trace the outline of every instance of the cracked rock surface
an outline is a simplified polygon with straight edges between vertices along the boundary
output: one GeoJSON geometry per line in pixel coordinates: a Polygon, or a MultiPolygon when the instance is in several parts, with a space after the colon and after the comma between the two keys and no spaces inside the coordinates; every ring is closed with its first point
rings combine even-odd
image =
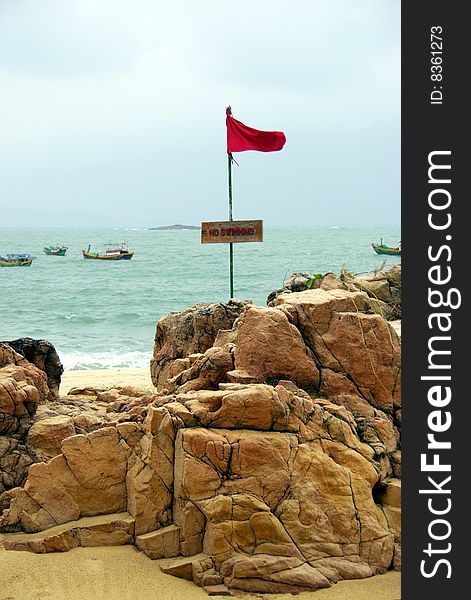
{"type": "MultiPolygon", "coordinates": [[[[366,292],[334,288],[279,294],[268,309],[244,303],[218,328],[208,328],[204,344],[196,343],[187,326],[199,308],[182,316],[184,334],[165,359],[163,337],[156,344],[153,366],[161,391],[151,396],[131,388],[79,391],[55,402],[38,405],[45,380],[23,371],[16,380],[30,382],[37,394],[36,414],[27,412],[30,430],[24,440],[9,435],[8,449],[0,437],[0,459],[12,460],[21,444],[32,444],[37,454],[26,478],[15,481],[11,476],[0,499],[0,532],[24,532],[37,535],[33,544],[23,540],[21,549],[48,548],[48,530],[86,519],[106,515],[129,515],[122,543],[133,543],[153,559],[173,557],[176,562],[163,566],[166,572],[192,580],[198,585],[223,592],[294,593],[326,587],[341,579],[364,578],[400,566],[400,338],[383,317],[372,311],[366,292]]],[[[61,537],[61,551],[74,547],[73,535],[61,537]]],[[[6,377],[0,368],[0,386],[13,367],[7,366],[6,377]]],[[[7,544],[14,548],[14,537],[7,544]]]]}

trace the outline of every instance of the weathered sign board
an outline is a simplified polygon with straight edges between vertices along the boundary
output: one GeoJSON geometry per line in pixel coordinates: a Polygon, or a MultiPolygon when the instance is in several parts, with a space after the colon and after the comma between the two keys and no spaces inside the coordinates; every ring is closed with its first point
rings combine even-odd
{"type": "Polygon", "coordinates": [[[229,243],[252,242],[263,242],[263,220],[245,220],[242,221],[206,222],[201,223],[201,243],[229,243]]]}

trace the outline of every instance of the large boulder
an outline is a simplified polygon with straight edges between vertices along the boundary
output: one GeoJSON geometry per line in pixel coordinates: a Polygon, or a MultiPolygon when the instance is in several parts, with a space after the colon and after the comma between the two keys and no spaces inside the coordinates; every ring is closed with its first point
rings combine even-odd
{"type": "Polygon", "coordinates": [[[208,349],[204,354],[194,355],[194,360],[189,361],[189,366],[167,381],[164,389],[167,393],[175,391],[183,392],[191,390],[206,389],[217,389],[218,384],[226,379],[226,374],[234,369],[234,361],[230,347],[221,347],[217,346],[208,349]]]}
{"type": "Polygon", "coordinates": [[[25,482],[29,466],[40,459],[34,450],[27,446],[25,437],[34,416],[40,406],[47,402],[49,391],[45,373],[32,364],[6,344],[0,342],[0,495],[6,490],[21,485],[25,482]]]}
{"type": "Polygon", "coordinates": [[[154,386],[159,389],[163,387],[168,379],[189,366],[189,363],[183,363],[182,367],[172,370],[173,365],[193,354],[201,354],[213,346],[217,335],[220,330],[230,330],[246,304],[237,300],[232,300],[225,304],[199,304],[186,309],[180,312],[171,313],[161,318],[157,323],[154,344],[153,358],[151,362],[151,375],[154,386]]]}
{"type": "Polygon", "coordinates": [[[332,273],[312,275],[307,272],[295,272],[288,277],[282,288],[271,292],[267,299],[268,306],[275,306],[277,297],[282,294],[304,291],[311,289],[321,289],[325,290],[342,289],[352,291],[364,291],[370,299],[370,307],[372,311],[379,314],[388,320],[401,319],[401,263],[397,263],[386,271],[382,270],[354,275],[343,269],[338,278],[332,273]]]}
{"type": "Polygon", "coordinates": [[[303,388],[340,401],[345,396],[364,400],[369,406],[393,415],[400,407],[400,340],[396,332],[382,316],[371,312],[369,299],[365,292],[338,289],[326,290],[320,288],[299,292],[280,294],[273,302],[274,308],[247,307],[241,317],[238,328],[235,355],[235,368],[243,370],[261,381],[275,379],[289,379],[303,388]]]}
{"type": "Polygon", "coordinates": [[[76,434],[73,417],[63,415],[59,415],[40,420],[33,424],[29,430],[27,438],[27,443],[35,448],[39,452],[46,457],[51,458],[60,454],[62,441],[66,438],[76,434]]]}
{"type": "Polygon", "coordinates": [[[401,263],[397,263],[387,271],[382,270],[371,273],[367,273],[353,277],[347,273],[342,274],[342,280],[350,290],[358,290],[366,292],[370,299],[373,310],[381,314],[388,320],[401,319],[401,263]]]}
{"type": "Polygon", "coordinates": [[[22,433],[27,427],[31,417],[36,411],[40,403],[46,402],[49,395],[46,374],[40,370],[6,344],[0,342],[0,434],[22,433]]]}
{"type": "Polygon", "coordinates": [[[61,376],[64,370],[58,355],[53,345],[48,340],[37,340],[26,337],[4,342],[25,358],[31,363],[46,373],[49,390],[48,400],[56,400],[59,396],[59,389],[61,381],[61,376]]]}
{"type": "Polygon", "coordinates": [[[249,306],[241,316],[237,332],[237,343],[235,353],[235,367],[248,373],[261,383],[274,380],[289,379],[301,387],[317,389],[319,384],[319,371],[313,354],[307,347],[299,330],[290,322],[286,313],[278,309],[249,306]]]}

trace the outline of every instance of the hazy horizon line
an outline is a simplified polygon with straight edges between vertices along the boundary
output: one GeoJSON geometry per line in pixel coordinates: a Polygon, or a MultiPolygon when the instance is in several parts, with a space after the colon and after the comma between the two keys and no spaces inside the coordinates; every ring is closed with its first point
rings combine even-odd
{"type": "MultiPolygon", "coordinates": [[[[166,228],[176,226],[191,228],[195,232],[195,227],[200,229],[201,225],[187,224],[171,224],[169,225],[139,226],[135,225],[118,226],[114,225],[85,225],[81,226],[59,225],[0,225],[0,229],[76,229],[106,229],[121,230],[125,229],[144,230],[150,230],[159,231],[155,228],[165,227],[166,228]]],[[[351,224],[339,225],[335,224],[315,225],[306,226],[305,224],[291,225],[264,225],[264,229],[310,229],[333,228],[347,228],[352,229],[382,227],[400,227],[403,225],[400,223],[379,223],[359,225],[355,224],[351,224]]]]}

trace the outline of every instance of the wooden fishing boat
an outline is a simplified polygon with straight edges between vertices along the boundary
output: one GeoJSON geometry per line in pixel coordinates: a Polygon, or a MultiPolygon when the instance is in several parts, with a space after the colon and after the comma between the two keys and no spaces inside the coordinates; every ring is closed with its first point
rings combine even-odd
{"type": "Polygon", "coordinates": [[[0,267],[30,266],[32,262],[33,258],[30,254],[24,253],[22,254],[7,254],[7,257],[0,256],[0,267]]]}
{"type": "Polygon", "coordinates": [[[67,247],[61,245],[58,245],[54,246],[45,246],[43,249],[44,253],[47,255],[61,256],[65,256],[67,249],[67,247]]]}
{"type": "Polygon", "coordinates": [[[401,248],[400,246],[395,248],[393,247],[386,246],[381,239],[379,244],[372,243],[371,245],[376,253],[379,254],[387,255],[400,256],[401,254],[401,248]]]}
{"type": "Polygon", "coordinates": [[[118,244],[108,245],[104,251],[96,252],[90,252],[90,244],[87,250],[82,250],[82,254],[85,259],[112,260],[129,260],[133,257],[134,252],[129,249],[126,243],[122,243],[118,244]]]}

